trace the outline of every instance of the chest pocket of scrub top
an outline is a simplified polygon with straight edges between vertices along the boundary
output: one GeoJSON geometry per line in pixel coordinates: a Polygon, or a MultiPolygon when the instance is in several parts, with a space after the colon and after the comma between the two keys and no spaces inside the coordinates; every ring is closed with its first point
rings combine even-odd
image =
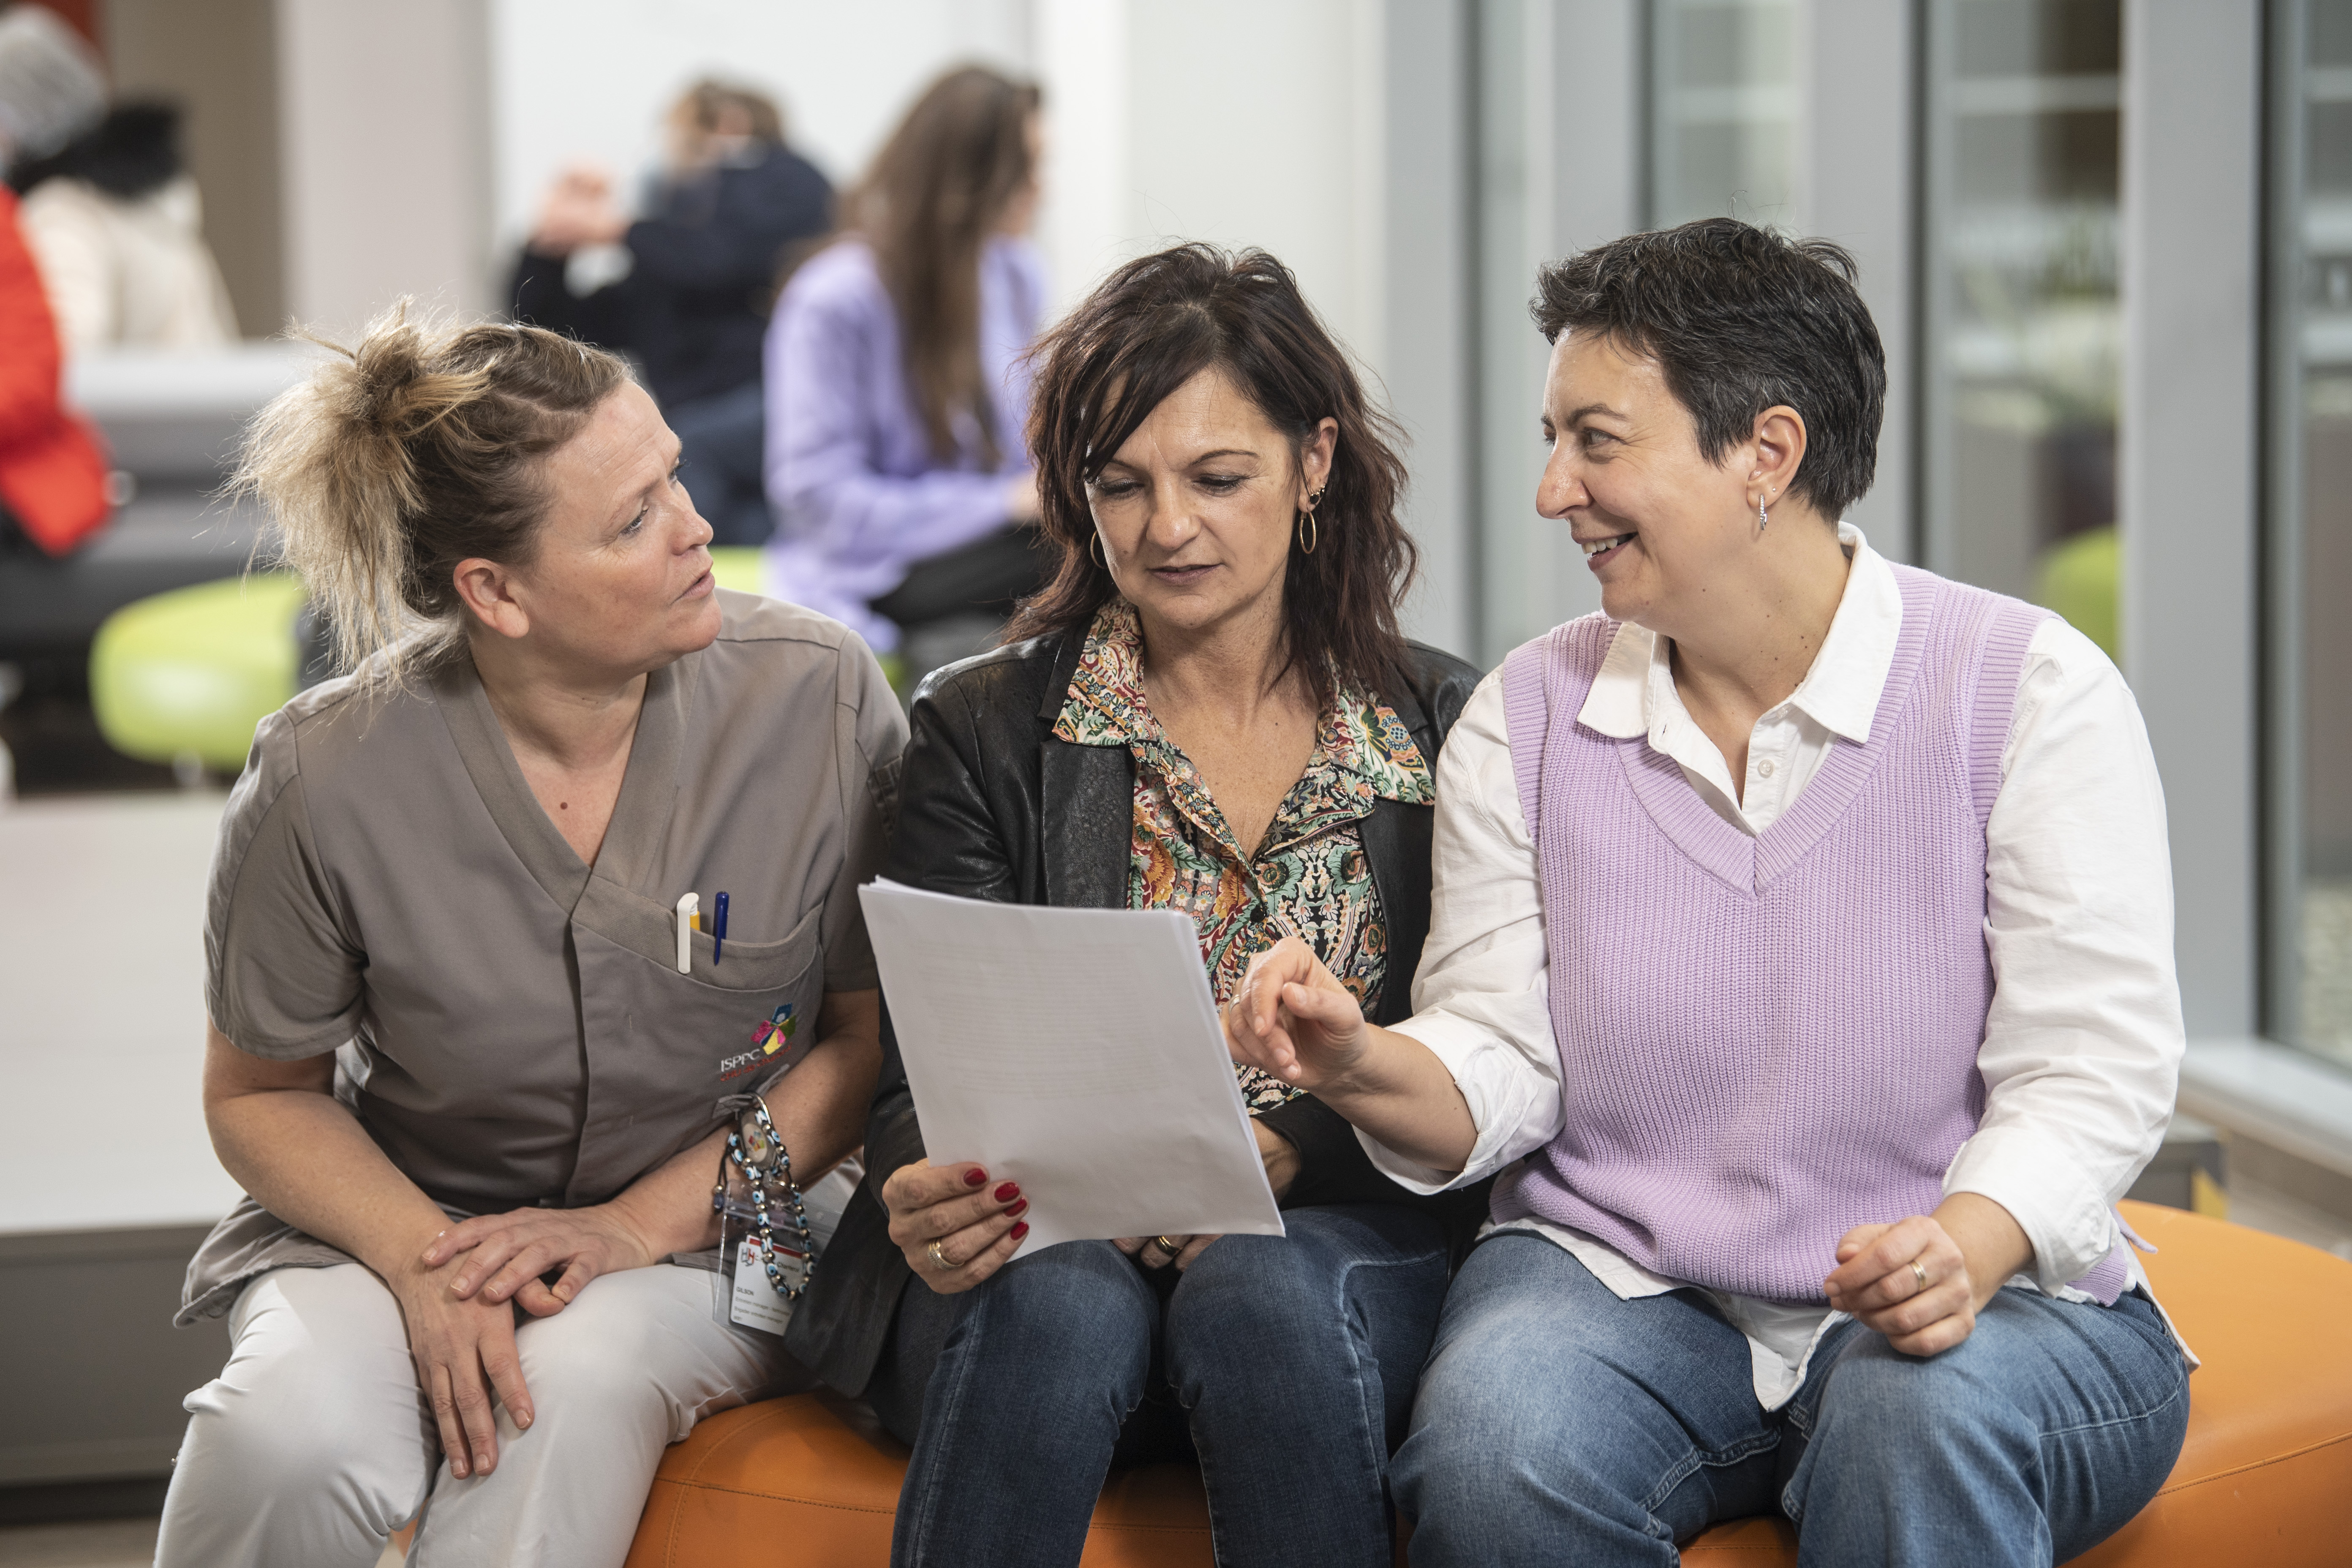
{"type": "Polygon", "coordinates": [[[816,1011],[821,1004],[820,909],[809,911],[785,938],[772,942],[747,942],[730,935],[714,959],[715,942],[708,931],[690,932],[690,974],[676,973],[674,927],[667,978],[682,995],[678,1007],[708,1021],[715,1068],[709,1082],[718,1097],[744,1093],[806,1054],[814,1040],[816,1011]]]}
{"type": "Polygon", "coordinates": [[[585,983],[593,970],[609,980],[630,1051],[639,1058],[625,1076],[660,1083],[647,1097],[673,1104],[697,1122],[715,1117],[724,1098],[749,1091],[814,1045],[823,978],[820,909],[809,910],[782,939],[757,942],[730,934],[717,963],[709,933],[691,933],[690,973],[677,973],[675,911],[608,884],[593,884],[575,914],[575,942],[585,983]]]}

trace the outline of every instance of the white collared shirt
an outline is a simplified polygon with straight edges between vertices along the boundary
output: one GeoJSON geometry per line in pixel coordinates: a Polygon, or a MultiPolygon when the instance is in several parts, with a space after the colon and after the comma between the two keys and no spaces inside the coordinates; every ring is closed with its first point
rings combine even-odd
{"type": "MultiPolygon", "coordinates": [[[[1988,1092],[1980,1125],[1947,1168],[1944,1193],[1976,1192],[2003,1205],[2033,1244],[2032,1269],[2014,1281],[2059,1294],[2107,1254],[2117,1237],[2111,1208],[2154,1154],[2170,1119],[2184,1036],[2172,951],[2172,897],[2161,785],[2137,708],[2116,667],[2082,634],[2054,616],[2042,622],[2029,643],[1987,832],[1987,939],[1997,984],[1978,1061],[1988,1092]]],[[[1375,1165],[1413,1191],[1428,1193],[1478,1181],[1549,1143],[1565,1121],[1547,988],[1548,963],[1535,850],[1517,796],[1498,670],[1483,680],[1450,733],[1439,762],[1431,931],[1413,984],[1414,1017],[1393,1026],[1424,1043],[1453,1072],[1479,1132],[1465,1170],[1451,1179],[1359,1134],[1375,1165]]],[[[1893,572],[1854,528],[1839,526],[1852,565],[1832,626],[1802,682],[1751,730],[1745,792],[1734,791],[1725,758],[1688,713],[1672,679],[1670,641],[1630,622],[1618,628],[1578,721],[1613,738],[1644,737],[1731,826],[1759,835],[1803,792],[1835,743],[1866,744],[1899,637],[1904,605],[1893,572]]],[[[1768,1410],[1784,1404],[1802,1381],[1812,1346],[1843,1314],[1709,1292],[1750,1343],[1758,1397],[1768,1410]]],[[[1681,1289],[1586,1235],[1533,1217],[1514,1223],[1561,1244],[1622,1299],[1681,1289]]],[[[2130,1283],[2146,1284],[2135,1258],[2130,1283]]]]}

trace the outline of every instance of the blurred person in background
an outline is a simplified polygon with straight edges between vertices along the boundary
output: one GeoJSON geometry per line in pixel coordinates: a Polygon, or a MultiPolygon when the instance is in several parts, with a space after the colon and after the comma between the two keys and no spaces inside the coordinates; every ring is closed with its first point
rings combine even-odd
{"type": "Polygon", "coordinates": [[[752,89],[706,78],[686,89],[666,118],[666,163],[635,221],[621,208],[608,173],[586,163],[571,167],[551,185],[514,273],[510,293],[515,317],[631,356],[684,448],[684,479],[721,546],[763,544],[773,530],[761,476],[764,418],[761,382],[761,346],[780,268],[795,243],[821,237],[830,226],[833,192],[824,174],[785,145],[782,113],[773,100],[752,89]],[[606,246],[626,248],[626,276],[574,293],[572,262],[606,246]]]}
{"type": "Polygon", "coordinates": [[[9,185],[23,199],[19,222],[37,262],[62,343],[69,354],[115,347],[184,349],[216,346],[235,340],[239,332],[225,282],[203,235],[200,194],[179,161],[177,109],[160,103],[127,103],[109,109],[101,66],[87,44],[43,7],[19,5],[0,15],[0,139],[9,185]]]}
{"type": "Polygon", "coordinates": [[[1035,87],[976,66],[949,72],[922,93],[845,203],[845,237],[807,262],[784,289],[768,334],[768,490],[780,521],[769,564],[772,591],[854,626],[877,651],[898,650],[908,689],[929,669],[988,647],[1016,600],[1040,586],[1037,486],[1024,448],[1031,374],[1023,363],[1045,308],[1044,268],[1027,236],[1039,205],[1040,94],[1035,87]]]}
{"type": "MultiPolygon", "coordinates": [[[[37,263],[19,227],[18,203],[13,190],[0,186],[0,555],[37,551],[61,556],[102,526],[109,514],[106,458],[95,430],[60,406],[61,350],[56,323],[37,263]]],[[[0,165],[51,154],[104,115],[103,86],[79,39],[46,10],[18,5],[0,16],[0,165]]]]}

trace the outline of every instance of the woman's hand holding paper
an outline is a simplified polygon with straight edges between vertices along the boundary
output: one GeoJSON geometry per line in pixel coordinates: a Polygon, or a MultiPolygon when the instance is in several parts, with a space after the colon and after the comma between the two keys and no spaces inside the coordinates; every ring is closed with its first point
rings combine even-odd
{"type": "Polygon", "coordinates": [[[916,1274],[938,1294],[957,1294],[981,1284],[1011,1258],[1031,1228],[1020,1217],[1029,1205],[1016,1184],[1003,1181],[991,1187],[986,1171],[971,1163],[935,1167],[926,1162],[902,1166],[885,1182],[880,1196],[890,1216],[889,1234],[916,1274]]]}

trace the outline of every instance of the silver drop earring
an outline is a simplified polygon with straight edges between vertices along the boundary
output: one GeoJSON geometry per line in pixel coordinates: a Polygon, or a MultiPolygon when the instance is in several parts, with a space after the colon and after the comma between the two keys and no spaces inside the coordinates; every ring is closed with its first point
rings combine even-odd
{"type": "MultiPolygon", "coordinates": [[[[1759,531],[1769,525],[1769,516],[1764,499],[1759,497],[1759,531]]],[[[1769,497],[1770,491],[1764,492],[1769,497]]]]}

